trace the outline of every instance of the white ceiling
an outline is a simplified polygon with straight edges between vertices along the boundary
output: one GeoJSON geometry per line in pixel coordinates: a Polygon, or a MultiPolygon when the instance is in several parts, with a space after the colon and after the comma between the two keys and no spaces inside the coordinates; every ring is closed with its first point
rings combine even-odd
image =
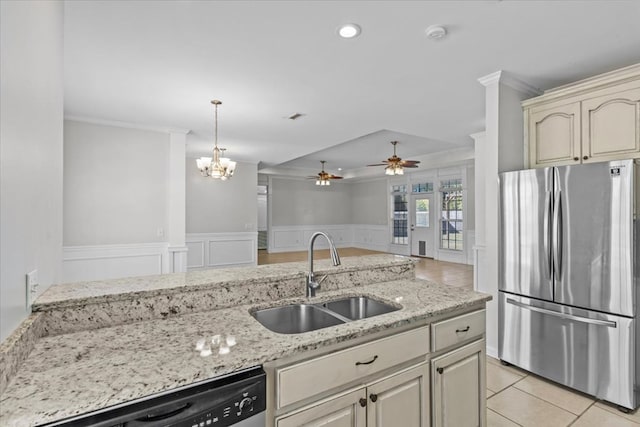
{"type": "Polygon", "coordinates": [[[484,129],[484,89],[476,79],[501,69],[535,87],[546,89],[640,61],[640,1],[603,1],[133,1],[66,1],[65,6],[65,114],[72,116],[189,129],[187,154],[194,157],[208,154],[212,147],[213,115],[212,99],[223,100],[219,112],[219,142],[233,160],[260,162],[262,167],[319,169],[319,160],[328,160],[328,170],[351,169],[388,158],[393,153],[389,140],[399,139],[398,154],[407,159],[434,152],[471,146],[470,134],[484,129]],[[340,24],[354,22],[363,28],[359,38],[342,40],[335,33],[340,24]],[[445,40],[431,41],[425,35],[425,29],[432,24],[444,24],[449,34],[445,40]],[[297,111],[305,116],[295,121],[286,118],[297,111]]]}

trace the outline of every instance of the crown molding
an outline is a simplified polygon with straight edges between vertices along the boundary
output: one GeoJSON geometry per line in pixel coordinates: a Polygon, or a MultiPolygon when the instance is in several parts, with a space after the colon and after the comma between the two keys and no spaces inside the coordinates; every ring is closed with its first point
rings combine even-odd
{"type": "Polygon", "coordinates": [[[67,120],[99,125],[118,127],[131,129],[151,131],[163,133],[189,134],[191,131],[188,129],[175,128],[151,125],[121,121],[109,120],[85,116],[71,115],[65,115],[63,119],[67,120]]]}
{"type": "Polygon", "coordinates": [[[483,86],[487,87],[496,83],[501,83],[514,89],[529,96],[536,96],[543,93],[541,90],[525,82],[514,77],[508,73],[502,70],[500,70],[477,79],[483,86]]]}

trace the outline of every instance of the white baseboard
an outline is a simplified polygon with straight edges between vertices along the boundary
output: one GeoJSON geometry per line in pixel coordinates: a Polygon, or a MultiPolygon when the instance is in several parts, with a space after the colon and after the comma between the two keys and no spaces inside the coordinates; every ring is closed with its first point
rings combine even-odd
{"type": "Polygon", "coordinates": [[[235,232],[233,233],[188,233],[186,236],[186,245],[188,249],[187,256],[187,270],[193,270],[219,267],[242,266],[253,266],[257,265],[257,232],[235,232]]]}
{"type": "Polygon", "coordinates": [[[80,246],[69,246],[63,247],[63,255],[62,282],[70,282],[101,280],[135,276],[159,274],[170,272],[170,262],[167,242],[157,243],[124,244],[112,245],[80,246]]]}

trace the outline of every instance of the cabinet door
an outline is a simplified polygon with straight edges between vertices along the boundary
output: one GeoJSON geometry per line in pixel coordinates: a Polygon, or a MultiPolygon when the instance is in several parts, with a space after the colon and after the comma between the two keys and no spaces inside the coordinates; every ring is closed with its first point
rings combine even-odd
{"type": "Polygon", "coordinates": [[[323,400],[318,403],[282,416],[276,419],[276,427],[297,427],[301,426],[314,427],[366,427],[366,406],[367,402],[366,397],[365,388],[363,387],[323,400]]]}
{"type": "Polygon", "coordinates": [[[432,360],[433,427],[477,427],[486,425],[486,393],[485,340],[480,340],[432,360]]]}
{"type": "Polygon", "coordinates": [[[582,146],[583,162],[595,162],[640,157],[640,86],[620,92],[608,94],[584,100],[582,104],[582,146]]]}
{"type": "Polygon", "coordinates": [[[430,427],[429,409],[430,405],[429,392],[429,376],[428,361],[372,384],[367,387],[368,401],[367,413],[368,427],[430,427]]]}
{"type": "Polygon", "coordinates": [[[554,165],[564,165],[580,163],[581,152],[580,123],[580,102],[574,102],[568,104],[550,107],[532,108],[529,113],[528,131],[529,135],[529,154],[531,167],[544,167],[554,165]]]}

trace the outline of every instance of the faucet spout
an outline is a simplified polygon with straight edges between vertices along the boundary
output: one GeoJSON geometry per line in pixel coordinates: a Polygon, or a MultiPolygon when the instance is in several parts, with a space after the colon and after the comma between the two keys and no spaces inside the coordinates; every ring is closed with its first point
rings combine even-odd
{"type": "Polygon", "coordinates": [[[308,253],[309,267],[309,271],[307,275],[306,286],[305,285],[307,298],[315,297],[316,292],[320,287],[320,281],[316,281],[314,272],[313,259],[315,239],[319,236],[324,236],[328,242],[331,259],[334,266],[340,265],[340,258],[336,248],[330,236],[323,232],[315,232],[310,239],[308,253]]]}

